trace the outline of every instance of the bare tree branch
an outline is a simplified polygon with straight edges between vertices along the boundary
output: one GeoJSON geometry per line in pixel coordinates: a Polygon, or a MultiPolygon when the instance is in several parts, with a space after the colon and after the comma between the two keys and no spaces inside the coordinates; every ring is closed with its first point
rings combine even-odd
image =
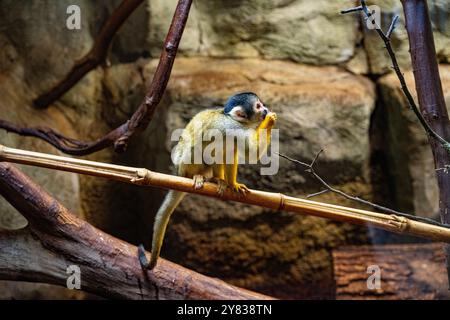
{"type": "Polygon", "coordinates": [[[108,52],[108,50],[113,38],[122,25],[135,10],[144,0],[123,0],[121,3],[113,12],[103,25],[97,37],[92,48],[86,55],[76,62],[68,74],[61,81],[56,84],[48,91],[38,97],[34,101],[34,105],[41,108],[47,107],[67,92],[82,78],[89,72],[94,69],[105,60],[108,52]]]}
{"type": "Polygon", "coordinates": [[[66,286],[67,276],[66,270],[69,265],[77,265],[81,272],[81,289],[108,298],[135,299],[268,299],[269,297],[230,285],[220,280],[207,277],[162,259],[154,271],[145,273],[141,268],[137,256],[137,247],[113,237],[97,229],[88,223],[74,216],[63,206],[19,170],[10,164],[0,163],[0,194],[28,219],[29,225],[24,229],[16,231],[0,231],[0,278],[4,280],[17,280],[48,283],[66,286]]]}
{"type": "MultiPolygon", "coordinates": [[[[27,136],[39,138],[47,142],[65,153],[75,155],[86,155],[103,149],[111,145],[114,138],[118,133],[118,128],[98,140],[91,142],[86,142],[66,137],[63,135],[48,127],[20,127],[8,121],[0,119],[0,127],[8,132],[16,133],[22,136],[27,136]]],[[[122,128],[123,133],[126,128],[122,128]]]]}
{"type": "MultiPolygon", "coordinates": [[[[427,135],[438,141],[447,152],[450,153],[450,143],[433,129],[426,120],[420,111],[407,85],[403,74],[400,69],[395,53],[392,47],[390,38],[397,22],[399,18],[395,16],[389,27],[387,34],[386,35],[377,23],[375,19],[371,20],[376,31],[385,44],[385,48],[389,55],[393,64],[392,68],[393,68],[401,84],[401,88],[407,100],[409,107],[414,113],[425,130],[427,135]]],[[[362,11],[365,15],[367,19],[370,19],[373,14],[368,7],[365,0],[361,0],[361,6],[340,11],[343,14],[362,11]]]]}
{"type": "MultiPolygon", "coordinates": [[[[434,42],[432,27],[426,0],[412,0],[406,1],[402,0],[403,7],[406,20],[406,28],[408,35],[410,47],[410,52],[417,94],[420,108],[425,118],[432,128],[442,136],[448,139],[450,136],[450,122],[445,102],[439,71],[434,42]]],[[[436,170],[437,179],[439,190],[439,205],[441,220],[445,223],[450,223],[450,176],[445,170],[450,164],[450,155],[447,149],[432,139],[428,139],[433,153],[435,169],[445,168],[442,170],[436,170]]],[[[445,246],[447,270],[450,286],[450,245],[445,246]]]]}
{"type": "Polygon", "coordinates": [[[0,121],[0,128],[22,135],[37,137],[51,144],[64,153],[75,155],[87,155],[114,145],[116,152],[124,152],[128,145],[129,140],[134,136],[140,133],[147,128],[167,86],[180,41],[186,24],[192,2],[192,0],[179,0],[163,48],[158,65],[149,88],[146,95],[136,111],[129,120],[104,136],[94,141],[86,142],[66,137],[56,132],[52,129],[44,127],[34,128],[24,128],[13,124],[4,120],[0,121]]]}

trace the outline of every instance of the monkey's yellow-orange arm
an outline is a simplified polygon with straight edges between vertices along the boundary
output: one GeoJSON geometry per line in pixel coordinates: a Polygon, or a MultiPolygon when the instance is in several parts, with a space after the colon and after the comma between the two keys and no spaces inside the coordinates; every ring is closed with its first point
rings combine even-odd
{"type": "Polygon", "coordinates": [[[250,189],[246,196],[227,190],[220,196],[217,192],[218,188],[216,184],[206,182],[201,189],[193,189],[193,180],[186,178],[156,172],[143,168],[137,168],[104,163],[34,152],[0,146],[0,161],[5,161],[77,173],[106,178],[143,186],[153,186],[199,194],[206,196],[256,205],[278,211],[285,211],[314,216],[361,225],[368,225],[397,233],[418,236],[438,241],[450,243],[450,228],[438,226],[391,214],[378,213],[359,209],[334,205],[287,196],[280,193],[274,193],[250,189]]]}

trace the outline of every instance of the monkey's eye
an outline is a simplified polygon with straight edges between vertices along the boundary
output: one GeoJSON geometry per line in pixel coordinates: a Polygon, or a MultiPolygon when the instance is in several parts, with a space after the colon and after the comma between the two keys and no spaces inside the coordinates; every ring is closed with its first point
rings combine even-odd
{"type": "Polygon", "coordinates": [[[260,107],[262,107],[260,103],[257,103],[256,108],[258,110],[262,108],[260,107]]]}

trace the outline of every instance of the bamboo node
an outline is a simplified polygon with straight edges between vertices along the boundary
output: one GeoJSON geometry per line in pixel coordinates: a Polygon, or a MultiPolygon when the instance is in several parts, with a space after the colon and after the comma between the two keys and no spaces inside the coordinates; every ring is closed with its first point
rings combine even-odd
{"type": "Polygon", "coordinates": [[[407,218],[395,215],[390,215],[390,221],[389,219],[388,223],[394,226],[403,232],[404,231],[408,228],[409,224],[409,220],[407,218]]]}
{"type": "Polygon", "coordinates": [[[279,206],[277,210],[278,211],[283,211],[285,207],[285,196],[281,193],[279,193],[280,199],[279,206]]]}
{"type": "Polygon", "coordinates": [[[141,169],[136,170],[135,174],[136,176],[131,178],[131,183],[136,184],[142,185],[146,185],[147,183],[150,179],[149,171],[146,169],[141,168],[141,169]]]}

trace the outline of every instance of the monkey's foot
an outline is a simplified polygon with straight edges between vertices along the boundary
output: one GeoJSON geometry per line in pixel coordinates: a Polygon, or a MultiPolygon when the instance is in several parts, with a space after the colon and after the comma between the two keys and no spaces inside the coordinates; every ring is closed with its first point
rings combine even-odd
{"type": "Polygon", "coordinates": [[[203,187],[205,180],[204,176],[200,175],[195,175],[193,176],[194,184],[194,189],[201,189],[203,187]]]}
{"type": "Polygon", "coordinates": [[[250,191],[246,185],[240,183],[236,183],[233,185],[229,187],[235,192],[240,193],[240,194],[245,195],[250,191]]]}
{"type": "Polygon", "coordinates": [[[145,249],[143,245],[141,243],[138,247],[138,257],[142,270],[147,270],[149,266],[149,263],[145,254],[145,249]]]}
{"type": "Polygon", "coordinates": [[[228,186],[228,185],[225,180],[217,178],[213,178],[215,182],[216,182],[218,186],[217,193],[221,196],[223,196],[224,193],[228,186]]]}

